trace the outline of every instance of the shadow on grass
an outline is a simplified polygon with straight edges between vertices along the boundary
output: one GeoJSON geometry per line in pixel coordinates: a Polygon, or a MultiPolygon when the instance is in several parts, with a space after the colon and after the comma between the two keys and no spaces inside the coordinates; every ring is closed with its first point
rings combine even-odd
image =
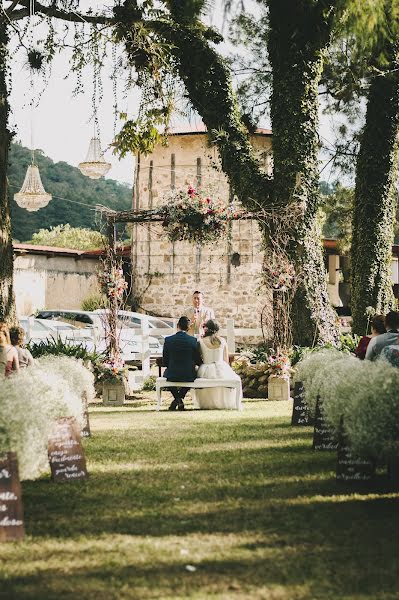
{"type": "MultiPolygon", "coordinates": [[[[354,502],[355,506],[343,505],[310,507],[294,507],[289,515],[274,510],[261,518],[250,510],[210,512],[195,516],[181,524],[177,514],[170,516],[166,515],[158,521],[155,514],[141,520],[132,517],[114,518],[113,532],[121,530],[124,534],[152,536],[209,531],[215,532],[215,526],[223,522],[236,523],[235,531],[252,531],[251,524],[257,522],[256,531],[265,537],[255,543],[246,543],[232,549],[233,554],[228,558],[197,560],[194,552],[190,556],[190,563],[196,565],[197,571],[189,574],[185,569],[185,560],[179,554],[166,556],[159,547],[159,558],[145,564],[126,555],[108,557],[100,551],[95,558],[96,565],[79,566],[72,552],[64,558],[66,564],[27,576],[7,578],[8,590],[27,600],[37,600],[37,589],[41,591],[41,598],[73,598],[79,589],[79,599],[93,598],[92,593],[96,592],[95,599],[140,598],[188,598],[197,590],[202,591],[201,598],[212,597],[211,589],[225,590],[228,595],[220,597],[234,598],[233,592],[228,593],[230,583],[239,581],[241,590],[275,585],[284,586],[288,595],[279,597],[290,599],[303,596],[290,595],[289,589],[305,585],[311,599],[344,598],[341,591],[345,590],[345,598],[396,598],[398,570],[396,536],[390,535],[393,522],[397,522],[397,503],[385,499],[377,519],[371,502],[362,503],[354,502]],[[135,591],[132,595],[118,595],[121,586],[132,586],[135,591]],[[150,583],[155,581],[162,590],[162,596],[152,592],[150,583]],[[101,583],[110,585],[103,596],[101,583]]],[[[0,598],[13,599],[13,595],[4,596],[0,594],[0,598]]]]}

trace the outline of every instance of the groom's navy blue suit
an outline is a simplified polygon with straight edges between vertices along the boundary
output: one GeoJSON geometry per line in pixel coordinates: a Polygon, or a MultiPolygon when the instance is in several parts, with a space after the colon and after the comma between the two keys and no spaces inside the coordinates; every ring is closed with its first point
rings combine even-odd
{"type": "MultiPolygon", "coordinates": [[[[176,334],[165,338],[163,350],[163,365],[167,367],[164,373],[164,377],[169,381],[177,382],[192,381],[196,380],[196,374],[195,365],[200,365],[202,362],[197,339],[189,335],[184,331],[178,331],[176,334]]],[[[182,387],[180,388],[171,388],[170,390],[174,397],[176,403],[183,405],[182,401],[189,388],[182,387]]]]}
{"type": "Polygon", "coordinates": [[[167,367],[164,375],[167,380],[176,382],[181,381],[194,381],[196,377],[195,365],[200,365],[202,361],[199,350],[198,340],[183,331],[178,331],[176,334],[165,338],[163,350],[163,365],[167,367]]]}

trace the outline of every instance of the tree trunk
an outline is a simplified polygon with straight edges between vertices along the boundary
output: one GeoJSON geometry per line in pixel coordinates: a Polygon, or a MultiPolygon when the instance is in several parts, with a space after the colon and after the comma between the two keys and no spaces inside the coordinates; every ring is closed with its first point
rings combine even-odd
{"type": "Polygon", "coordinates": [[[294,297],[291,315],[293,327],[293,340],[295,344],[310,345],[317,339],[323,342],[333,342],[337,339],[336,317],[328,297],[320,233],[317,226],[317,210],[319,205],[318,132],[318,89],[323,63],[323,51],[329,45],[332,23],[332,11],[325,13],[320,5],[325,3],[309,1],[294,2],[290,0],[269,0],[270,32],[268,46],[273,73],[273,88],[271,102],[271,111],[273,135],[274,193],[277,203],[288,205],[295,202],[301,206],[302,216],[293,221],[287,234],[291,239],[287,247],[287,253],[298,274],[300,282],[294,297]]]}
{"type": "Polygon", "coordinates": [[[353,332],[365,335],[367,326],[366,307],[371,306],[380,314],[385,314],[392,308],[394,300],[392,290],[391,270],[393,235],[393,226],[395,222],[399,119],[399,83],[398,66],[395,62],[392,73],[373,78],[369,90],[366,117],[357,164],[351,255],[351,294],[353,325],[353,332]]]}
{"type": "Polygon", "coordinates": [[[11,137],[10,133],[7,128],[9,107],[8,101],[6,77],[8,52],[7,51],[8,39],[7,28],[3,16],[0,20],[0,321],[5,321],[11,324],[15,319],[15,309],[13,287],[13,253],[11,231],[10,208],[8,196],[7,174],[8,154],[11,137]]]}

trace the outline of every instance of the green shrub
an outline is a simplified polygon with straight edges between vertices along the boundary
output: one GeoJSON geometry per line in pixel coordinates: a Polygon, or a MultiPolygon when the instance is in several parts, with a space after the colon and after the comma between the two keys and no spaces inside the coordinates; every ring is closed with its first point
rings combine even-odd
{"type": "Polygon", "coordinates": [[[52,339],[53,340],[42,341],[38,343],[29,343],[27,346],[35,359],[45,355],[51,355],[55,356],[62,355],[79,359],[84,361],[89,360],[94,363],[95,362],[102,359],[104,355],[95,351],[88,351],[83,344],[76,345],[68,344],[59,339],[58,340],[52,339]]]}
{"type": "Polygon", "coordinates": [[[142,390],[145,391],[154,391],[155,389],[156,376],[151,375],[147,377],[146,377],[143,383],[142,390]]]}
{"type": "Polygon", "coordinates": [[[106,298],[102,294],[98,293],[86,297],[82,302],[81,305],[82,310],[91,312],[105,307],[106,305],[106,298]]]}

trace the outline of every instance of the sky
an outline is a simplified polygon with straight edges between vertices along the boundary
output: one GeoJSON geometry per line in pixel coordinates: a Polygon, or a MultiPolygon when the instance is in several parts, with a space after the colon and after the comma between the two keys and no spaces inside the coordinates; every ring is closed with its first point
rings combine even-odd
{"type": "MultiPolygon", "coordinates": [[[[55,162],[64,161],[75,166],[84,161],[93,132],[93,125],[90,121],[92,110],[93,75],[92,68],[86,68],[83,76],[84,93],[74,96],[75,79],[74,75],[67,77],[70,69],[68,51],[59,55],[53,61],[51,78],[45,83],[35,77],[33,93],[31,87],[29,70],[26,66],[26,56],[20,51],[12,60],[12,88],[10,100],[11,108],[10,122],[16,133],[15,139],[21,142],[24,146],[31,147],[32,136],[34,147],[40,149],[55,162]],[[30,104],[32,96],[35,100],[35,109],[31,111],[30,104]]],[[[109,63],[104,72],[103,80],[104,95],[98,110],[102,146],[104,150],[112,143],[114,132],[114,101],[111,82],[109,78],[112,71],[112,60],[109,56],[109,63]]],[[[132,185],[134,168],[134,160],[132,154],[120,160],[107,149],[104,158],[113,165],[106,177],[132,185]]],[[[134,115],[138,109],[139,93],[131,90],[127,96],[123,91],[123,81],[118,81],[118,111],[134,115]]],[[[214,26],[222,27],[223,15],[221,0],[215,0],[209,19],[214,26]]],[[[321,131],[323,139],[331,139],[331,124],[323,117],[321,131]]],[[[113,1],[91,0],[90,6],[111,6],[113,1]]],[[[265,121],[258,124],[264,127],[270,127],[270,123],[265,121]]],[[[330,173],[326,168],[322,178],[327,179],[330,173]]],[[[228,51],[228,44],[221,47],[224,52],[228,51]]]]}

